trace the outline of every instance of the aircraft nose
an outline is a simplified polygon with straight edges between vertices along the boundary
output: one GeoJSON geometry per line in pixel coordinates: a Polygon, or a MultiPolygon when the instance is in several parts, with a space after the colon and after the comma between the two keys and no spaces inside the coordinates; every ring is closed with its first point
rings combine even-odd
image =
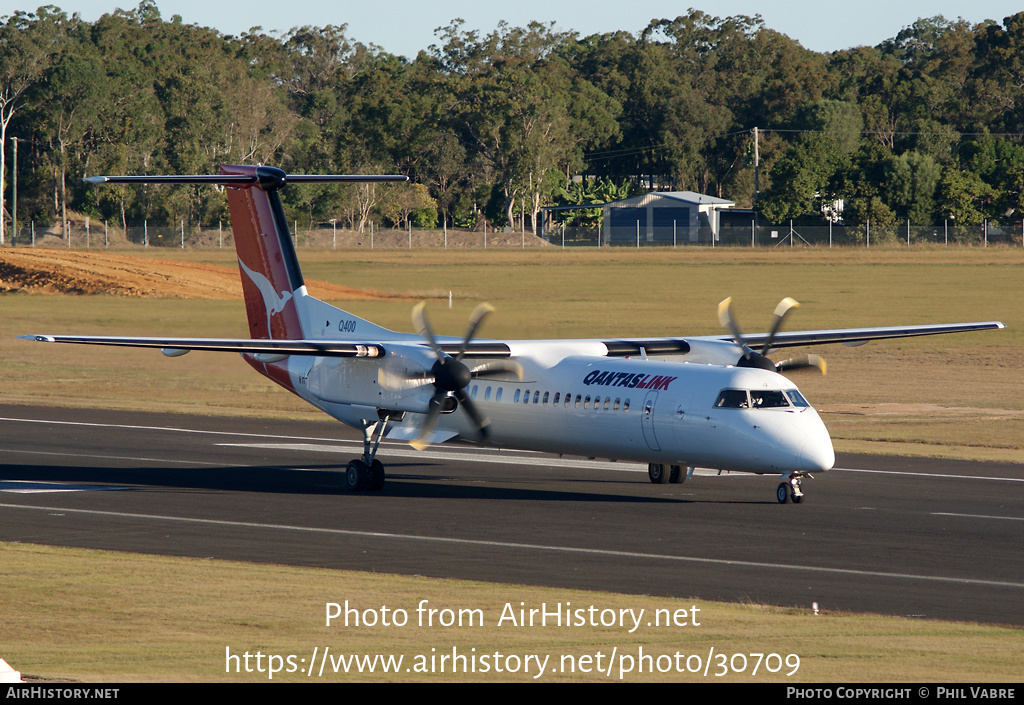
{"type": "Polygon", "coordinates": [[[827,435],[823,438],[812,438],[803,446],[799,454],[799,461],[802,466],[802,470],[809,472],[820,472],[828,470],[834,466],[835,460],[834,450],[830,439],[827,435]]]}

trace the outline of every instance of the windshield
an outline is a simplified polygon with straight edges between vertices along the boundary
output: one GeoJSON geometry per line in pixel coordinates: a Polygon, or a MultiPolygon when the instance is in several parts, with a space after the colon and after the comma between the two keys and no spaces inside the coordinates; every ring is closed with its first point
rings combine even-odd
{"type": "Polygon", "coordinates": [[[758,409],[799,407],[804,408],[811,406],[798,390],[755,390],[723,389],[713,405],[717,408],[733,408],[740,409],[751,408],[758,409]]]}

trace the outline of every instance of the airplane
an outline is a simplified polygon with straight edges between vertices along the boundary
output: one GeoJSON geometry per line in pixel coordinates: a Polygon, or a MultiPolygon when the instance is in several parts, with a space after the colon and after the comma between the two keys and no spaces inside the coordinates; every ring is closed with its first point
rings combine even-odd
{"type": "Polygon", "coordinates": [[[803,502],[802,479],[833,468],[835,457],[830,435],[817,412],[782,371],[826,367],[820,356],[804,355],[775,363],[767,356],[777,349],[832,343],[857,345],[874,340],[1005,328],[999,321],[935,325],[782,332],[781,323],[798,302],[785,298],[775,310],[773,326],[767,334],[744,335],[733,316],[730,298],[721,303],[718,318],[729,334],[689,337],[528,340],[476,340],[475,333],[492,308],[484,303],[474,311],[463,339],[435,336],[422,303],[412,310],[417,334],[392,331],[308,295],[278,192],[288,184],[331,182],[403,182],[402,175],[291,175],[271,166],[223,165],[217,175],[101,176],[86,178],[88,183],[204,183],[226,188],[250,334],[249,339],[83,336],[38,334],[18,337],[41,342],[158,348],[172,358],[197,350],[237,352],[259,373],[362,434],[363,454],[339,474],[342,491],[381,491],[387,474],[377,454],[382,438],[407,441],[418,448],[455,439],[505,448],[646,462],[651,483],[680,483],[691,477],[696,467],[779,476],[777,502],[803,502]]]}

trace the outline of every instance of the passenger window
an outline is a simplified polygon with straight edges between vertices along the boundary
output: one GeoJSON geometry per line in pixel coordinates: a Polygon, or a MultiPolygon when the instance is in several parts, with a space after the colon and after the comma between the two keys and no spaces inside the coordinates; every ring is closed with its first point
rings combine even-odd
{"type": "Polygon", "coordinates": [[[588,410],[591,397],[589,395],[585,397],[583,407],[583,408],[588,410]]]}
{"type": "Polygon", "coordinates": [[[580,395],[576,395],[575,400],[575,407],[579,409],[581,402],[581,397],[580,395]]]}
{"type": "Polygon", "coordinates": [[[559,402],[560,397],[560,393],[556,392],[553,398],[552,403],[553,405],[557,405],[559,402]]]}
{"type": "Polygon", "coordinates": [[[523,404],[528,404],[530,400],[530,390],[526,390],[524,396],[523,404]]]}
{"type": "Polygon", "coordinates": [[[499,387],[497,391],[495,399],[496,403],[500,403],[501,401],[503,389],[502,387],[499,387]]]}
{"type": "Polygon", "coordinates": [[[571,393],[566,393],[565,398],[564,404],[566,408],[568,408],[570,404],[571,398],[572,397],[571,393]]]}
{"type": "Polygon", "coordinates": [[[628,412],[630,404],[630,400],[628,398],[624,400],[623,407],[623,413],[628,412]]]}
{"type": "Polygon", "coordinates": [[[521,390],[517,389],[516,390],[514,396],[514,403],[519,403],[520,398],[521,394],[521,390]]]}
{"type": "Polygon", "coordinates": [[[606,397],[604,401],[604,407],[603,407],[605,411],[608,411],[610,407],[610,398],[606,397]]]}
{"type": "Polygon", "coordinates": [[[540,392],[539,391],[535,391],[534,393],[533,402],[535,404],[539,403],[540,396],[540,392]]]}
{"type": "Polygon", "coordinates": [[[489,401],[490,399],[492,388],[489,386],[485,388],[484,399],[485,401],[489,401]]]}
{"type": "Polygon", "coordinates": [[[620,398],[617,398],[614,400],[613,411],[618,412],[620,408],[620,398]]]}
{"type": "Polygon", "coordinates": [[[542,399],[542,403],[546,405],[548,403],[549,399],[549,392],[545,391],[542,399]]]}
{"type": "Polygon", "coordinates": [[[478,388],[477,384],[472,387],[471,394],[471,398],[476,400],[478,388]]]}

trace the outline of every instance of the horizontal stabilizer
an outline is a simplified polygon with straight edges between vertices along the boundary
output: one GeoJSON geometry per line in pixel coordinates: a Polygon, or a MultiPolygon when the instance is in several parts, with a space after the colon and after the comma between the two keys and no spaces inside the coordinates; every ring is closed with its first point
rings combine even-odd
{"type": "Polygon", "coordinates": [[[407,182],[409,177],[401,175],[290,175],[278,169],[269,167],[258,167],[258,174],[174,175],[122,175],[85,177],[84,182],[93,184],[146,183],[242,185],[257,184],[265,190],[276,189],[290,183],[351,183],[380,182],[407,182]]]}

